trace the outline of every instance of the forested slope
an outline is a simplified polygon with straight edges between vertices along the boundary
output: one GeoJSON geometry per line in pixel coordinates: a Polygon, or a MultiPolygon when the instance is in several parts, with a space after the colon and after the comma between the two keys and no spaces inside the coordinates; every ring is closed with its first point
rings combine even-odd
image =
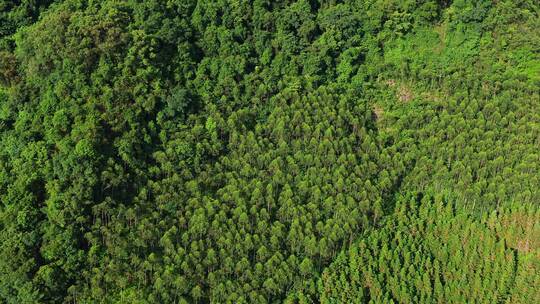
{"type": "Polygon", "coordinates": [[[536,302],[540,274],[538,244],[540,184],[540,6],[534,1],[380,1],[320,1],[68,0],[44,1],[0,1],[0,303],[329,303],[382,302],[536,302]]]}
{"type": "Polygon", "coordinates": [[[540,292],[537,287],[540,282],[540,226],[538,209],[524,203],[518,207],[502,208],[477,219],[444,198],[409,194],[399,200],[395,213],[388,217],[382,227],[362,236],[360,242],[338,256],[329,268],[323,273],[320,288],[320,303],[432,303],[436,302],[453,303],[530,303],[540,301],[540,292]]]}

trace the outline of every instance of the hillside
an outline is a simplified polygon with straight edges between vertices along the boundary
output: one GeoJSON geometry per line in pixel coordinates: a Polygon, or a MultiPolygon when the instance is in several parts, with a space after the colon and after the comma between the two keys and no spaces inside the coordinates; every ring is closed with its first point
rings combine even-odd
{"type": "Polygon", "coordinates": [[[539,303],[540,265],[540,5],[534,0],[415,1],[401,0],[292,1],[198,0],[60,0],[38,1],[0,0],[0,303],[539,303]]]}

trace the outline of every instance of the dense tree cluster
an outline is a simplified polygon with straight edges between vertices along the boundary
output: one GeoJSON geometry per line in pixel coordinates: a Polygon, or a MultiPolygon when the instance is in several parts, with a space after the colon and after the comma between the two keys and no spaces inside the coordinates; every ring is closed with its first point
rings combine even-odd
{"type": "Polygon", "coordinates": [[[86,0],[0,1],[0,303],[297,303],[373,301],[417,302],[422,301],[529,301],[537,295],[533,286],[538,285],[538,202],[540,198],[540,17],[540,7],[532,0],[417,1],[397,0],[309,1],[86,0]],[[466,245],[448,231],[471,238],[466,245]],[[465,287],[456,278],[470,281],[465,287]],[[486,294],[473,293],[482,287],[486,294]]]}
{"type": "Polygon", "coordinates": [[[517,7],[506,3],[496,7],[480,22],[459,23],[452,25],[452,18],[439,27],[420,30],[404,39],[395,40],[385,54],[385,62],[398,68],[382,75],[373,91],[379,106],[385,114],[380,124],[382,139],[392,142],[391,149],[396,146],[414,153],[414,163],[408,163],[409,171],[404,181],[405,188],[418,191],[433,188],[438,192],[444,191],[450,193],[466,206],[486,207],[510,201],[519,201],[523,203],[538,202],[540,198],[539,162],[540,156],[536,148],[540,143],[540,119],[538,53],[533,50],[540,48],[539,18],[528,11],[517,7]],[[507,34],[499,37],[509,27],[519,27],[522,31],[522,36],[507,34]],[[514,60],[530,63],[526,68],[514,60]],[[509,49],[505,44],[512,45],[509,49]]]}
{"type": "Polygon", "coordinates": [[[344,253],[340,254],[332,264],[322,275],[320,286],[320,303],[527,303],[540,301],[540,293],[537,287],[540,282],[539,241],[540,237],[539,208],[530,204],[518,204],[485,214],[481,219],[477,219],[442,196],[416,195],[409,194],[399,199],[395,213],[387,218],[381,228],[371,231],[344,253]]]}

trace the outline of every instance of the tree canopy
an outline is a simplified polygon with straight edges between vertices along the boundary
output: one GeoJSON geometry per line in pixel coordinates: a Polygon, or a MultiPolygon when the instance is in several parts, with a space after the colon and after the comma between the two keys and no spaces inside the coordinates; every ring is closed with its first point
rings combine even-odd
{"type": "Polygon", "coordinates": [[[535,303],[539,301],[540,263],[539,243],[540,159],[540,7],[536,0],[413,1],[405,0],[285,1],[105,0],[0,0],[0,303],[452,303],[475,302],[535,303]]]}

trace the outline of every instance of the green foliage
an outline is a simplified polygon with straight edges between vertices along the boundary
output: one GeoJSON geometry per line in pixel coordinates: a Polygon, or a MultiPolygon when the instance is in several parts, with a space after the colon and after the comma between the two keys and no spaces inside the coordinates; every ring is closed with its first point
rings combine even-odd
{"type": "Polygon", "coordinates": [[[496,302],[513,303],[523,303],[540,300],[540,293],[534,287],[540,280],[539,266],[540,260],[538,242],[540,230],[537,219],[540,215],[537,206],[529,204],[522,205],[516,204],[484,215],[478,219],[441,197],[407,195],[399,199],[395,213],[387,218],[381,227],[364,235],[359,242],[338,256],[331,266],[325,270],[319,283],[320,303],[432,303],[436,302],[459,303],[492,303],[496,302]]]}
{"type": "Polygon", "coordinates": [[[538,215],[535,204],[540,200],[539,35],[538,5],[533,1],[267,1],[128,0],[0,1],[0,303],[315,303],[321,301],[354,302],[358,300],[416,302],[433,300],[535,302],[539,265],[535,255],[538,215]],[[420,202],[405,194],[417,192],[442,194],[445,200],[427,198],[420,202]],[[454,230],[472,239],[466,246],[448,231],[454,230]],[[460,275],[469,281],[463,288],[454,277],[460,275]],[[437,260],[439,277],[433,273],[437,260]],[[460,261],[443,257],[460,256],[460,261]]]}

